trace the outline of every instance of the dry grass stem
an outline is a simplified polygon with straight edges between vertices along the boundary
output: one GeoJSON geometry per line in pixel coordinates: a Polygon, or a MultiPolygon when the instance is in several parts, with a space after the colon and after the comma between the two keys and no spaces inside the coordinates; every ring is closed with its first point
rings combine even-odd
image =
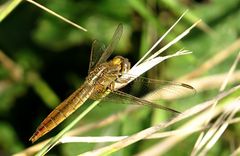
{"type": "Polygon", "coordinates": [[[239,156],[240,152],[240,146],[238,146],[238,148],[229,156],[239,156]]]}
{"type": "Polygon", "coordinates": [[[84,28],[75,23],[60,15],[51,10],[40,4],[32,0],[25,0],[36,6],[53,15],[67,23],[68,23],[73,26],[81,30],[86,31],[88,30],[84,28]]]}
{"type": "Polygon", "coordinates": [[[44,146],[50,141],[50,139],[46,139],[48,140],[42,141],[42,142],[27,148],[27,149],[24,150],[20,152],[13,155],[14,156],[30,156],[35,154],[33,153],[35,153],[44,146]]]}
{"type": "MultiPolygon", "coordinates": [[[[119,141],[128,137],[130,136],[106,136],[92,137],[92,136],[76,137],[66,136],[59,141],[62,143],[71,143],[75,142],[90,143],[94,143],[105,142],[103,143],[110,142],[114,142],[119,141]]],[[[153,134],[146,138],[144,139],[157,139],[164,138],[177,135],[180,134],[190,134],[201,131],[209,127],[203,127],[202,125],[202,127],[191,129],[187,128],[189,129],[182,128],[184,129],[179,129],[175,130],[162,132],[156,133],[153,134]]],[[[238,118],[234,118],[230,120],[229,119],[228,124],[234,124],[238,122],[240,122],[240,119],[238,118]]],[[[69,131],[68,135],[70,133],[69,131]]]]}
{"type": "Polygon", "coordinates": [[[159,38],[156,42],[145,54],[133,67],[133,68],[140,64],[142,62],[143,62],[144,59],[157,47],[160,43],[170,32],[177,24],[183,17],[188,11],[187,9],[178,19],[164,34],[159,38]]]}
{"type": "MultiPolygon", "coordinates": [[[[226,103],[225,107],[217,107],[214,109],[210,109],[211,113],[211,115],[208,114],[210,114],[208,109],[206,109],[188,122],[179,128],[178,131],[179,129],[183,130],[186,129],[186,131],[191,131],[191,129],[197,129],[202,126],[205,127],[205,120],[209,120],[213,119],[220,114],[226,110],[229,106],[231,107],[233,102],[231,102],[227,104],[226,103]]],[[[141,153],[137,154],[138,156],[151,155],[159,155],[163,154],[169,150],[175,145],[190,135],[192,133],[183,133],[185,134],[180,133],[178,134],[170,137],[155,145],[141,153]],[[162,150],[159,150],[160,149],[162,150]]],[[[214,106],[215,100],[214,98],[211,102],[212,106],[213,104],[214,106]]],[[[219,97],[218,100],[220,100],[219,97]]],[[[239,89],[239,86],[238,87],[239,89]]]]}
{"type": "Polygon", "coordinates": [[[192,72],[178,79],[179,80],[181,81],[182,80],[192,79],[198,77],[204,73],[208,71],[223,61],[233,53],[240,48],[240,38],[235,41],[235,42],[230,45],[225,49],[221,51],[216,53],[216,55],[215,55],[208,60],[203,63],[202,65],[192,72]]]}
{"type": "Polygon", "coordinates": [[[195,22],[192,26],[187,29],[182,33],[175,38],[170,42],[159,50],[153,54],[153,55],[146,59],[146,61],[150,61],[159,55],[167,49],[176,43],[188,34],[197,24],[201,22],[201,20],[199,20],[195,22]]]}
{"type": "Polygon", "coordinates": [[[199,155],[203,156],[207,154],[207,153],[214,145],[219,139],[225,131],[227,128],[229,124],[229,121],[233,119],[237,112],[239,112],[240,107],[239,106],[240,102],[239,99],[235,101],[228,105],[228,107],[223,111],[222,115],[218,118],[219,122],[216,126],[217,127],[211,126],[216,129],[216,132],[212,134],[211,138],[208,142],[204,148],[199,154],[199,155]]]}
{"type": "MultiPolygon", "coordinates": [[[[60,140],[61,143],[71,143],[75,142],[90,143],[99,143],[99,142],[103,143],[110,142],[114,142],[119,141],[128,137],[130,136],[104,136],[96,137],[88,136],[90,137],[84,136],[86,137],[65,137],[60,140]]],[[[172,136],[176,135],[180,133],[183,134],[188,133],[192,133],[200,131],[206,128],[199,128],[197,129],[191,129],[190,131],[186,131],[185,129],[169,131],[158,133],[153,134],[148,137],[144,138],[144,140],[147,139],[158,139],[172,136]]]]}
{"type": "MultiPolygon", "coordinates": [[[[207,143],[209,140],[209,144],[206,146],[213,146],[213,143],[216,142],[216,138],[219,138],[220,136],[218,137],[216,136],[214,141],[211,142],[211,138],[216,132],[216,135],[219,129],[219,131],[221,130],[220,127],[222,123],[221,121],[223,121],[225,116],[227,116],[230,114],[228,113],[224,114],[224,112],[218,119],[212,127],[212,131],[211,129],[207,132],[205,136],[204,137],[204,132],[199,135],[198,140],[197,140],[191,155],[193,155],[193,156],[200,152],[201,155],[205,155],[206,153],[209,149],[208,147],[203,148],[207,143]]],[[[239,53],[229,71],[227,75],[222,82],[222,84],[219,90],[219,92],[223,91],[226,87],[226,86],[229,81],[230,77],[232,77],[234,71],[236,67],[239,60],[240,55],[239,53]]],[[[215,109],[216,106],[218,102],[218,100],[216,100],[214,104],[215,105],[212,105],[211,109],[215,109]]],[[[208,119],[204,121],[206,126],[210,121],[210,119],[208,119]]],[[[209,110],[209,115],[211,115],[211,113],[209,110]]],[[[227,126],[225,125],[227,124],[223,125],[222,126],[227,126]]],[[[217,134],[221,134],[221,131],[220,133],[217,134]]],[[[222,131],[224,129],[223,127],[222,131]]],[[[224,127],[226,128],[228,127],[224,127]]],[[[213,138],[212,140],[214,140],[213,138]]]]}
{"type": "Polygon", "coordinates": [[[15,81],[18,81],[22,79],[23,70],[17,65],[13,62],[15,61],[13,61],[0,50],[0,62],[6,70],[7,69],[10,73],[11,79],[15,81]]]}
{"type": "MultiPolygon", "coordinates": [[[[173,124],[186,118],[188,118],[208,108],[214,103],[216,99],[219,100],[236,91],[239,90],[240,86],[238,86],[233,88],[228,91],[224,92],[220,94],[215,98],[213,99],[198,105],[188,110],[174,118],[166,122],[161,123],[157,125],[146,129],[127,138],[108,146],[89,152],[84,153],[83,155],[98,155],[109,154],[113,152],[117,151],[133,143],[143,139],[164,128],[168,127],[173,124]]],[[[202,116],[205,117],[207,116],[202,116]]]]}
{"type": "MultiPolygon", "coordinates": [[[[59,141],[62,143],[71,143],[75,142],[88,143],[97,143],[101,142],[103,143],[110,142],[114,142],[119,141],[128,137],[130,136],[106,136],[94,137],[90,136],[78,137],[74,137],[66,136],[59,141]]],[[[157,139],[164,138],[177,135],[180,134],[190,134],[201,131],[209,127],[209,126],[207,127],[203,127],[191,129],[185,129],[185,128],[169,131],[161,132],[153,134],[143,140],[148,139],[157,139]]],[[[229,119],[228,124],[233,124],[239,122],[240,122],[240,119],[238,118],[234,118],[230,120],[229,119]]]]}
{"type": "Polygon", "coordinates": [[[223,82],[219,90],[220,92],[224,90],[232,77],[234,72],[236,69],[238,63],[240,59],[240,52],[239,52],[235,60],[228,73],[227,76],[223,82]]]}

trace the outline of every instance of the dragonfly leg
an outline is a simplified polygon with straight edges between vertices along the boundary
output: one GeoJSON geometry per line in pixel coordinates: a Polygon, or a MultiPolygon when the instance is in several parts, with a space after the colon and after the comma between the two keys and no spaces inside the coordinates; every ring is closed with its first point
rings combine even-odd
{"type": "Polygon", "coordinates": [[[112,91],[114,91],[115,87],[115,83],[114,82],[109,85],[109,89],[112,91]]]}
{"type": "Polygon", "coordinates": [[[120,83],[128,83],[126,82],[130,81],[131,78],[126,78],[128,79],[124,78],[125,79],[121,78],[118,78],[118,80],[117,78],[115,82],[120,83]]]}

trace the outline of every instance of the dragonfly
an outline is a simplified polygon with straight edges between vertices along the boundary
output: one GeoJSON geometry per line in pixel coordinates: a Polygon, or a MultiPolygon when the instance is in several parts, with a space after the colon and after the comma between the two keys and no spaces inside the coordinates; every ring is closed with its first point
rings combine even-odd
{"type": "MultiPolygon", "coordinates": [[[[121,56],[116,56],[111,60],[107,61],[110,56],[117,45],[122,35],[123,31],[123,25],[119,24],[112,37],[109,44],[106,48],[96,40],[92,44],[88,74],[83,84],[59,105],[43,120],[29,140],[33,143],[41,137],[53,129],[63,121],[74,112],[89,99],[99,100],[105,97],[107,92],[112,94],[106,96],[118,95],[114,97],[118,97],[118,101],[126,100],[133,104],[144,105],[165,110],[176,113],[180,113],[173,109],[147,101],[126,93],[118,90],[114,88],[115,83],[120,83],[125,81],[120,78],[123,74],[128,72],[131,66],[129,60],[121,56]]],[[[191,86],[183,83],[177,83],[177,85],[190,90],[195,89],[191,86]]],[[[147,80],[148,82],[151,80],[147,80]]]]}

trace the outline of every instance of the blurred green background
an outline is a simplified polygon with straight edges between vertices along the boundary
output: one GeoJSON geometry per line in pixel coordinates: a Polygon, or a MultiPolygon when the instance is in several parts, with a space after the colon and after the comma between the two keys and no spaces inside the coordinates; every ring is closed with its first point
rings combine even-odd
{"type": "MultiPolygon", "coordinates": [[[[25,1],[20,3],[0,24],[0,49],[8,58],[1,54],[0,73],[0,155],[7,155],[19,152],[32,145],[28,140],[41,121],[49,114],[51,110],[81,85],[87,75],[92,40],[96,39],[106,44],[109,42],[118,24],[123,22],[124,32],[119,44],[113,55],[121,55],[128,58],[134,64],[177,19],[188,8],[189,12],[160,45],[162,47],[187,28],[197,20],[202,19],[204,23],[200,24],[185,38],[164,53],[169,54],[183,48],[194,52],[190,55],[174,58],[161,64],[146,75],[152,78],[172,80],[192,71],[206,60],[231,44],[240,36],[240,0],[234,0],[123,0],[119,1],[111,0],[59,0],[51,1],[43,0],[38,2],[52,10],[86,28],[87,32],[81,31],[25,1]]],[[[83,135],[129,135],[148,127],[156,120],[153,112],[144,107],[140,112],[133,115],[128,120],[122,119],[118,122],[110,125],[105,128],[89,132],[83,135]]],[[[74,155],[96,148],[95,144],[86,144],[68,144],[57,146],[50,152],[54,155],[74,155]]],[[[109,104],[98,107],[85,118],[82,124],[98,120],[123,109],[128,106],[116,106],[109,104]]],[[[145,142],[139,142],[114,154],[116,155],[132,155],[154,144],[155,140],[145,142]]],[[[195,136],[165,155],[188,155],[193,147],[196,138],[195,136]]],[[[207,99],[217,92],[207,91],[190,99],[186,105],[184,101],[178,106],[181,111],[199,102],[207,99]]],[[[227,72],[238,53],[234,53],[220,65],[209,71],[205,75],[227,72]]],[[[227,141],[223,138],[209,154],[216,155],[229,155],[229,148],[223,148],[227,141]]],[[[49,138],[58,132],[74,118],[76,113],[44,138],[49,138]]],[[[7,1],[0,0],[0,5],[4,5],[7,1]]],[[[169,114],[156,118],[167,118],[169,114]]],[[[83,107],[78,112],[84,109],[83,107]]]]}

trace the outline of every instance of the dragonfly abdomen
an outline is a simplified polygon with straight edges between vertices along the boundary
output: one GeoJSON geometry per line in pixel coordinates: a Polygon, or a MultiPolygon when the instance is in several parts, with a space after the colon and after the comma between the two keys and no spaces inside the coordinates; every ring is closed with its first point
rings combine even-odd
{"type": "Polygon", "coordinates": [[[54,128],[70,115],[78,108],[89,98],[92,93],[94,89],[94,87],[89,85],[86,83],[85,83],[77,90],[65,100],[51,112],[39,126],[36,131],[30,139],[30,141],[34,142],[39,138],[50,131],[54,128]]]}

